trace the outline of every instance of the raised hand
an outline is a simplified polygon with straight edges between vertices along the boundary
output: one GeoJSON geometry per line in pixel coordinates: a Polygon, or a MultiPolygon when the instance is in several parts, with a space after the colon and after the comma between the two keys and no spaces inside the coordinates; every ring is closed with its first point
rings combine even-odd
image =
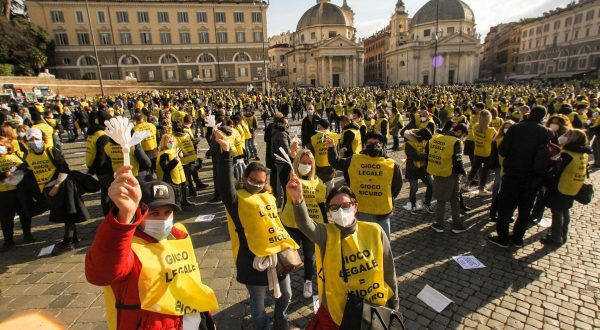
{"type": "Polygon", "coordinates": [[[108,190],[108,195],[119,211],[117,216],[117,220],[122,223],[129,223],[133,218],[135,214],[142,196],[140,185],[131,172],[132,168],[131,166],[123,166],[116,174],[115,178],[108,190]]]}
{"type": "Polygon", "coordinates": [[[286,190],[288,195],[291,199],[294,204],[298,204],[303,199],[303,195],[302,186],[298,178],[295,174],[292,174],[292,175],[286,186],[286,190]]]}
{"type": "Polygon", "coordinates": [[[214,131],[214,138],[215,140],[220,146],[223,151],[227,152],[230,150],[230,146],[226,136],[225,135],[221,130],[217,129],[215,130],[214,131]]]}

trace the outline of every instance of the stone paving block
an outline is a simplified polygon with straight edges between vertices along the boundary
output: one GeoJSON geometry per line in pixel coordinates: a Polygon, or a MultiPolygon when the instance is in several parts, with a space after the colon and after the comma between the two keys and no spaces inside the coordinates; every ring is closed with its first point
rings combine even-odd
{"type": "Polygon", "coordinates": [[[62,311],[58,316],[59,319],[65,323],[69,325],[73,323],[85,312],[85,308],[72,308],[66,309],[66,308],[62,310],[62,311]]]}

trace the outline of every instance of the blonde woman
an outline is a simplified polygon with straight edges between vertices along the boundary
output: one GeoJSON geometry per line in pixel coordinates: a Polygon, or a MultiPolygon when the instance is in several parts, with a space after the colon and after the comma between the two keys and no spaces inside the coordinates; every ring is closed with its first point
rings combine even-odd
{"type": "Polygon", "coordinates": [[[177,145],[177,140],[172,134],[164,134],[161,139],[159,147],[159,153],[156,162],[157,176],[158,180],[163,181],[172,185],[175,192],[175,198],[177,205],[184,209],[193,206],[192,204],[188,202],[185,194],[184,196],[186,179],[182,163],[179,156],[179,152],[176,147],[177,145]]]}
{"type": "MultiPolygon", "coordinates": [[[[294,161],[294,171],[298,176],[298,181],[302,184],[303,190],[303,196],[306,203],[309,215],[316,223],[326,223],[326,211],[325,207],[326,193],[326,188],[323,182],[316,175],[315,159],[311,151],[307,149],[299,151],[294,161]]],[[[281,217],[282,222],[286,230],[298,245],[302,245],[304,258],[304,284],[303,295],[306,299],[312,297],[312,281],[315,274],[315,247],[312,241],[298,229],[290,196],[287,196],[283,206],[281,217]]]]}
{"type": "Polygon", "coordinates": [[[492,143],[496,134],[496,130],[490,126],[492,118],[490,111],[482,110],[479,116],[479,122],[474,125],[473,132],[474,130],[473,136],[475,144],[474,155],[473,161],[471,165],[471,170],[468,176],[468,182],[471,183],[478,172],[481,169],[479,181],[479,195],[490,195],[491,193],[485,189],[489,172],[492,150],[492,143]]]}
{"type": "Polygon", "coordinates": [[[493,221],[497,221],[497,213],[498,211],[496,198],[499,192],[501,186],[502,178],[502,169],[504,158],[498,154],[498,149],[502,143],[505,135],[508,132],[509,128],[515,124],[515,122],[511,120],[506,120],[508,121],[503,122],[494,139],[492,147],[492,155],[491,166],[495,171],[494,182],[492,190],[492,202],[490,210],[490,217],[493,221]]]}

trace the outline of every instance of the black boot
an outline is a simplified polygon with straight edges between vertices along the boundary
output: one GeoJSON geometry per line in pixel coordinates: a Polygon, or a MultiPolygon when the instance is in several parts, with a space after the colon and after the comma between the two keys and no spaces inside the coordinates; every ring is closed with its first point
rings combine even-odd
{"type": "Polygon", "coordinates": [[[187,198],[187,189],[184,188],[186,188],[185,185],[181,185],[181,193],[182,191],[181,198],[181,208],[186,211],[194,209],[197,205],[197,204],[189,202],[187,198]]]}
{"type": "Polygon", "coordinates": [[[469,211],[473,209],[471,208],[466,206],[464,202],[464,197],[463,199],[462,191],[459,195],[460,212],[461,214],[465,214],[469,211]]]}
{"type": "Polygon", "coordinates": [[[197,195],[196,188],[195,189],[194,185],[191,184],[187,186],[188,190],[188,192],[189,196],[194,197],[198,196],[197,195]]]}

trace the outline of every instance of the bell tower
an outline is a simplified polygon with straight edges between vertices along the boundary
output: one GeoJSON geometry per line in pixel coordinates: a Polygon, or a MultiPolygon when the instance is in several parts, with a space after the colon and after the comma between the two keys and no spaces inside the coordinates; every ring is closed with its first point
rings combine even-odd
{"type": "Polygon", "coordinates": [[[405,6],[402,0],[398,0],[396,4],[395,11],[390,21],[390,32],[391,36],[390,43],[390,48],[395,49],[404,44],[408,41],[408,14],[406,11],[405,6]]]}

